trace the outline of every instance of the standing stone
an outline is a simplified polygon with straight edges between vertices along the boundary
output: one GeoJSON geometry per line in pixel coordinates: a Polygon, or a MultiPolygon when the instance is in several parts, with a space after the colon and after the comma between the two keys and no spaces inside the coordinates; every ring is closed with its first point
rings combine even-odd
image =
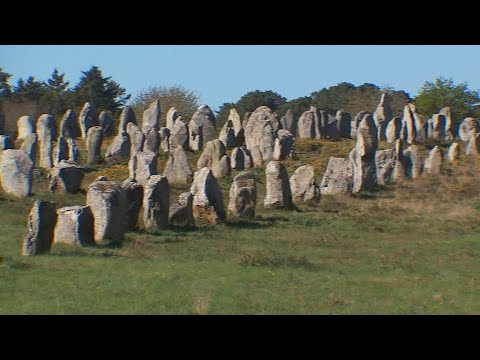
{"type": "Polygon", "coordinates": [[[65,207],[57,209],[57,221],[54,232],[54,243],[64,243],[83,246],[95,245],[94,236],[94,218],[90,206],[72,206],[70,207],[65,207]]]}
{"type": "Polygon", "coordinates": [[[143,151],[145,152],[149,152],[158,153],[160,145],[161,137],[160,132],[161,134],[162,130],[167,128],[160,128],[162,129],[158,132],[154,130],[153,129],[149,130],[147,134],[145,134],[145,139],[143,147],[143,151]]]}
{"type": "Polygon", "coordinates": [[[92,211],[94,219],[94,237],[96,242],[101,242],[107,240],[114,242],[120,241],[123,237],[127,229],[127,211],[128,207],[126,195],[124,189],[119,185],[112,181],[97,181],[89,185],[88,189],[86,202],[92,211]]]}
{"type": "Polygon", "coordinates": [[[233,127],[235,139],[237,146],[239,146],[243,145],[245,140],[244,133],[244,128],[241,121],[240,116],[234,108],[230,109],[230,110],[227,122],[230,121],[233,127]]]}
{"type": "Polygon", "coordinates": [[[178,201],[170,207],[169,216],[169,223],[173,225],[190,226],[194,226],[195,224],[193,214],[193,196],[190,192],[186,192],[179,195],[178,201]]]}
{"type": "MultiPolygon", "coordinates": [[[[278,130],[278,123],[277,114],[269,108],[265,106],[261,106],[254,111],[251,115],[246,126],[245,131],[246,148],[252,152],[252,158],[254,155],[253,147],[258,147],[258,149],[261,154],[261,161],[265,163],[273,159],[273,155],[276,131],[275,126],[278,130]]],[[[256,160],[254,157],[254,163],[256,160]]]]}
{"type": "Polygon", "coordinates": [[[391,176],[392,180],[400,181],[406,178],[408,174],[407,175],[407,170],[411,167],[411,163],[410,158],[404,155],[403,145],[403,141],[401,139],[397,139],[394,144],[394,150],[393,148],[394,154],[395,164],[393,172],[391,176]]]}
{"type": "Polygon", "coordinates": [[[46,169],[51,169],[53,166],[53,159],[52,155],[53,149],[53,141],[55,137],[55,123],[52,115],[44,114],[38,118],[37,123],[37,132],[39,141],[40,153],[40,157],[39,166],[46,169]]]}
{"type": "Polygon", "coordinates": [[[423,144],[427,138],[426,130],[427,126],[426,122],[420,114],[416,113],[416,106],[410,103],[404,107],[404,111],[402,120],[403,126],[405,129],[405,141],[410,144],[416,143],[423,144]]]}
{"type": "Polygon", "coordinates": [[[203,126],[201,125],[194,124],[190,127],[191,122],[188,127],[189,139],[189,147],[194,151],[203,150],[204,143],[203,132],[203,126]]]}
{"type": "Polygon", "coordinates": [[[130,153],[131,147],[129,136],[125,132],[116,136],[113,140],[111,144],[108,148],[106,152],[106,162],[110,164],[124,163],[128,161],[130,153]]]}
{"type": "Polygon", "coordinates": [[[247,112],[245,113],[242,121],[242,125],[243,129],[245,129],[249,119],[252,113],[252,112],[247,111],[249,112],[247,112]]]}
{"type": "Polygon", "coordinates": [[[102,111],[99,116],[99,126],[102,127],[103,131],[103,135],[106,137],[110,137],[114,135],[115,131],[113,119],[106,111],[102,111]]]}
{"type": "Polygon", "coordinates": [[[250,152],[252,160],[254,166],[257,167],[263,166],[263,161],[262,154],[259,147],[259,146],[254,145],[250,150],[250,152]]]}
{"type": "Polygon", "coordinates": [[[384,185],[388,183],[392,178],[396,163],[394,150],[389,149],[387,150],[380,150],[376,152],[375,157],[376,180],[378,185],[384,185]]]}
{"type": "Polygon", "coordinates": [[[24,239],[22,251],[22,255],[26,256],[44,253],[48,253],[50,250],[54,235],[54,231],[57,219],[56,208],[55,203],[46,201],[36,200],[29,214],[27,224],[27,233],[24,239]]]}
{"type": "Polygon", "coordinates": [[[435,140],[440,140],[442,141],[446,139],[446,118],[444,115],[438,114],[434,114],[431,120],[432,134],[431,138],[435,140]]]}
{"type": "Polygon", "coordinates": [[[77,162],[80,157],[80,152],[76,143],[75,139],[71,138],[67,138],[68,154],[68,160],[70,161],[77,162]]]}
{"type": "Polygon", "coordinates": [[[315,124],[314,119],[314,113],[311,111],[305,111],[300,117],[298,123],[298,130],[297,128],[299,138],[302,139],[313,139],[315,136],[315,132],[314,128],[315,124]]]}
{"type": "Polygon", "coordinates": [[[58,139],[56,149],[55,147],[53,162],[54,166],[58,165],[60,161],[69,159],[69,151],[68,144],[66,140],[62,135],[58,139]]]}
{"type": "Polygon", "coordinates": [[[169,183],[166,177],[159,175],[155,175],[150,177],[145,187],[143,204],[144,208],[144,225],[146,229],[152,228],[165,229],[168,227],[169,205],[170,188],[169,183]]]}
{"type": "Polygon", "coordinates": [[[160,130],[160,118],[161,114],[160,103],[158,99],[153,102],[150,105],[143,113],[142,133],[146,134],[152,129],[156,131],[160,130]]]}
{"type": "Polygon", "coordinates": [[[151,152],[139,152],[129,160],[129,176],[136,179],[136,180],[143,185],[147,184],[149,178],[153,175],[158,175],[158,154],[151,152]]]}
{"type": "Polygon", "coordinates": [[[320,191],[319,187],[315,181],[314,167],[311,165],[303,165],[296,169],[290,179],[290,185],[292,196],[294,202],[307,202],[311,201],[320,202],[320,191]]]}
{"type": "Polygon", "coordinates": [[[20,148],[20,150],[22,150],[28,154],[33,163],[34,168],[35,167],[37,156],[37,151],[38,145],[37,141],[38,137],[36,133],[32,133],[34,134],[27,135],[24,140],[20,148]]]}
{"type": "Polygon", "coordinates": [[[137,122],[136,117],[134,112],[130,107],[126,106],[123,109],[119,119],[118,129],[117,134],[120,134],[126,131],[127,131],[127,126],[130,122],[136,125],[137,125],[137,122]]]}
{"type": "Polygon", "coordinates": [[[49,188],[51,192],[55,192],[58,190],[62,192],[67,193],[74,194],[80,191],[80,187],[86,170],[84,167],[80,166],[73,162],[61,160],[55,167],[51,169],[50,174],[50,183],[49,188]]]}
{"type": "Polygon", "coordinates": [[[328,195],[343,194],[351,192],[351,188],[353,180],[353,165],[349,159],[343,158],[331,157],[329,160],[326,171],[324,174],[320,187],[320,191],[322,195],[328,195]]]}
{"type": "Polygon", "coordinates": [[[419,151],[417,146],[412,145],[402,152],[405,158],[406,156],[406,174],[408,178],[415,179],[419,178],[421,176],[423,169],[422,162],[419,151]]]}
{"type": "Polygon", "coordinates": [[[325,129],[327,121],[326,117],[327,113],[323,110],[319,110],[314,106],[310,106],[310,111],[312,112],[313,116],[313,139],[320,139],[324,137],[325,135],[325,129]]]}
{"type": "Polygon", "coordinates": [[[212,172],[208,167],[205,167],[194,173],[194,179],[192,184],[190,190],[194,197],[193,202],[193,211],[194,217],[205,218],[211,223],[215,224],[225,220],[226,216],[223,200],[222,190],[212,172]]]}
{"type": "Polygon", "coordinates": [[[354,139],[356,139],[356,135],[358,127],[359,127],[360,123],[368,112],[369,111],[360,111],[354,118],[351,123],[350,129],[351,129],[350,137],[354,139]]]}
{"type": "Polygon", "coordinates": [[[169,129],[171,131],[173,131],[175,124],[176,121],[178,117],[179,116],[175,107],[172,107],[167,111],[166,116],[166,125],[165,127],[169,129]]]}
{"type": "Polygon", "coordinates": [[[458,130],[458,135],[461,140],[465,142],[468,142],[472,136],[479,132],[480,132],[480,124],[478,120],[474,118],[470,117],[466,117],[459,125],[458,130]]]}
{"type": "Polygon", "coordinates": [[[440,174],[443,161],[443,153],[440,147],[436,146],[435,146],[430,152],[428,156],[425,161],[424,167],[425,173],[429,174],[430,175],[438,175],[440,174]]]}
{"type": "Polygon", "coordinates": [[[86,102],[83,107],[81,111],[79,116],[79,120],[82,138],[86,139],[88,132],[89,128],[93,126],[97,126],[98,125],[98,121],[95,115],[95,111],[92,105],[88,102],[86,102]]]}
{"type": "Polygon", "coordinates": [[[456,141],[449,146],[447,157],[448,161],[453,162],[459,159],[460,155],[460,147],[458,143],[456,141]]]}
{"type": "Polygon", "coordinates": [[[226,148],[230,149],[235,147],[237,144],[235,133],[233,126],[233,124],[231,120],[227,120],[227,121],[222,128],[222,129],[219,135],[219,140],[224,144],[226,148]]]}
{"type": "Polygon", "coordinates": [[[277,132],[278,136],[275,140],[273,160],[282,160],[288,158],[292,158],[294,153],[295,143],[295,139],[292,133],[287,130],[281,129],[277,132]]]}
{"type": "Polygon", "coordinates": [[[22,140],[26,138],[26,136],[31,135],[29,134],[35,133],[35,127],[33,119],[31,116],[22,116],[18,119],[17,124],[17,140],[22,140]]]}
{"type": "Polygon", "coordinates": [[[236,175],[230,188],[228,210],[232,215],[244,218],[252,218],[255,216],[255,212],[257,196],[255,179],[253,173],[250,171],[244,171],[236,175]]]}
{"type": "Polygon", "coordinates": [[[125,192],[127,200],[127,231],[135,230],[138,229],[138,220],[140,212],[143,202],[144,191],[143,186],[139,183],[133,178],[128,178],[123,182],[122,186],[125,192]]]}
{"type": "Polygon", "coordinates": [[[188,161],[187,154],[182,146],[178,145],[174,151],[170,153],[170,155],[164,171],[164,176],[168,178],[169,183],[188,183],[192,180],[193,172],[188,161]]]}
{"type": "Polygon", "coordinates": [[[472,134],[472,135],[466,146],[466,154],[469,155],[479,155],[480,153],[480,133],[476,133],[478,134],[472,134]]]}
{"type": "Polygon", "coordinates": [[[402,127],[402,122],[401,118],[397,117],[395,117],[389,121],[386,127],[386,141],[389,143],[393,143],[398,139],[400,139],[400,135],[402,127]]]}
{"type": "Polygon", "coordinates": [[[130,149],[130,157],[134,156],[138,153],[143,151],[145,140],[145,134],[138,128],[136,124],[132,123],[128,123],[127,126],[127,133],[129,137],[131,146],[130,149]]]}
{"type": "Polygon", "coordinates": [[[182,146],[187,151],[189,147],[189,140],[188,125],[181,120],[181,117],[178,117],[174,124],[173,131],[171,128],[170,139],[170,148],[175,149],[178,145],[182,146]]]}
{"type": "Polygon", "coordinates": [[[351,114],[342,109],[337,111],[336,116],[335,116],[337,120],[337,128],[338,132],[342,138],[350,138],[351,134],[351,123],[352,121],[351,114]]]}
{"type": "Polygon", "coordinates": [[[241,171],[249,169],[253,166],[253,163],[250,155],[248,151],[244,146],[240,146],[242,147],[237,147],[232,150],[231,161],[231,169],[239,171],[241,171]]]}
{"type": "MultiPolygon", "coordinates": [[[[165,127],[162,127],[157,133],[157,138],[159,143],[159,147],[161,148],[163,152],[170,152],[170,137],[171,133],[169,129],[165,127]]],[[[157,153],[158,151],[158,146],[157,148],[157,153]]]]}
{"type": "Polygon", "coordinates": [[[380,102],[377,107],[373,115],[374,120],[378,131],[378,140],[386,140],[386,136],[385,131],[387,125],[393,117],[393,113],[391,105],[391,101],[390,97],[387,93],[383,93],[380,102]]]}
{"type": "Polygon", "coordinates": [[[439,112],[439,114],[445,116],[446,121],[445,124],[445,140],[448,141],[452,141],[455,137],[455,130],[453,127],[453,116],[452,111],[450,106],[447,106],[442,108],[439,112]]]}
{"type": "Polygon", "coordinates": [[[14,141],[7,135],[0,135],[0,153],[4,150],[10,149],[14,149],[15,147],[14,141]]]}
{"type": "Polygon", "coordinates": [[[4,191],[18,196],[31,196],[33,172],[33,163],[28,154],[21,150],[8,149],[2,152],[1,157],[0,178],[4,191]]]}
{"type": "Polygon", "coordinates": [[[324,137],[325,137],[332,140],[338,140],[340,137],[340,133],[338,129],[339,125],[337,124],[338,122],[336,118],[330,115],[325,113],[326,117],[328,120],[325,126],[324,131],[324,137]]]}
{"type": "Polygon", "coordinates": [[[216,120],[214,115],[210,108],[206,105],[201,105],[194,114],[189,124],[189,129],[190,133],[194,132],[197,127],[202,126],[203,144],[213,140],[217,137],[216,129],[216,120]]]}
{"type": "Polygon", "coordinates": [[[266,193],[264,201],[264,208],[274,208],[279,209],[283,208],[288,209],[293,209],[292,196],[288,175],[285,166],[279,161],[270,161],[266,167],[266,193]]]}
{"type": "Polygon", "coordinates": [[[68,109],[65,113],[61,121],[60,128],[60,136],[66,138],[71,138],[73,139],[81,136],[81,130],[77,120],[77,116],[73,109],[68,109]]]}
{"type": "Polygon", "coordinates": [[[280,120],[281,127],[282,129],[287,130],[294,136],[296,136],[297,128],[297,122],[291,109],[288,109],[285,115],[280,120]]]}
{"type": "Polygon", "coordinates": [[[88,164],[94,164],[100,162],[101,158],[101,148],[103,140],[103,128],[99,126],[94,126],[89,128],[86,139],[88,155],[88,164]]]}
{"type": "Polygon", "coordinates": [[[229,175],[231,170],[230,165],[230,159],[226,154],[226,150],[225,146],[221,140],[215,139],[215,140],[208,142],[197,163],[197,168],[200,169],[204,167],[208,167],[211,168],[215,177],[218,178],[224,177],[229,175]]]}

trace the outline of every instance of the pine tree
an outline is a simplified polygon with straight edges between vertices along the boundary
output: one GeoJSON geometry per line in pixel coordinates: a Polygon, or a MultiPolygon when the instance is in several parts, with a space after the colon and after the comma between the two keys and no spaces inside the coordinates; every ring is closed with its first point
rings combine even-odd
{"type": "Polygon", "coordinates": [[[0,100],[3,100],[7,98],[11,95],[11,91],[12,91],[11,87],[9,84],[9,80],[12,76],[11,74],[4,72],[2,68],[0,68],[0,100]]]}

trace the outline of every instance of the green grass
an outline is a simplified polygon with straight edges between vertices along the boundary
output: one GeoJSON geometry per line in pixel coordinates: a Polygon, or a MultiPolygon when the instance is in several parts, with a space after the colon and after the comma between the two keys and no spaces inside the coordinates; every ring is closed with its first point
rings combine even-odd
{"type": "MultiPolygon", "coordinates": [[[[0,314],[480,314],[480,194],[477,163],[462,158],[460,167],[445,165],[444,174],[438,179],[426,178],[389,187],[361,196],[323,197],[319,205],[298,205],[298,211],[265,210],[262,205],[265,181],[263,169],[253,170],[258,177],[259,195],[256,219],[249,221],[230,218],[227,223],[214,226],[198,220],[196,228],[186,229],[179,227],[157,232],[128,232],[120,247],[89,247],[55,246],[50,254],[23,258],[20,253],[28,213],[35,197],[53,199],[60,206],[84,204],[85,194],[69,195],[49,194],[43,190],[40,173],[34,187],[34,197],[18,199],[0,193],[0,314]]],[[[326,163],[330,144],[320,141],[317,154],[299,155],[290,169],[305,162],[326,163]]],[[[124,170],[98,166],[94,176],[108,170],[115,180],[124,180],[124,170]]],[[[227,203],[230,178],[221,181],[227,203]]],[[[176,186],[172,198],[189,187],[176,186]]],[[[336,149],[348,153],[349,144],[345,144],[345,149],[336,149]]]]}

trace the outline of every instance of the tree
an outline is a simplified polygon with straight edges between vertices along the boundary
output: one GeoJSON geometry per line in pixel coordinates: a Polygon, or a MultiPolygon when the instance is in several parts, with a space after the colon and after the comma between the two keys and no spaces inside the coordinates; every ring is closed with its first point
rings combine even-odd
{"type": "MultiPolygon", "coordinates": [[[[179,85],[175,85],[170,87],[162,86],[152,86],[139,92],[132,102],[131,105],[135,112],[137,117],[141,118],[144,110],[146,110],[151,103],[159,98],[161,111],[165,114],[171,107],[175,107],[177,111],[182,117],[184,121],[188,122],[200,105],[200,97],[195,91],[189,90],[179,85]]],[[[164,116],[161,121],[165,122],[164,116]]]]}
{"type": "Polygon", "coordinates": [[[311,105],[312,105],[312,98],[308,96],[304,97],[302,97],[288,101],[282,105],[277,109],[277,112],[280,117],[285,115],[289,108],[290,109],[291,109],[295,118],[298,119],[301,115],[304,112],[309,110],[311,105]]]}
{"type": "Polygon", "coordinates": [[[428,117],[435,113],[445,106],[450,106],[452,110],[454,124],[469,116],[476,117],[480,117],[480,109],[476,106],[480,101],[479,92],[468,88],[468,84],[465,82],[455,85],[452,79],[447,79],[443,77],[439,77],[433,82],[425,82],[414,100],[418,112],[428,117]]]}
{"type": "Polygon", "coordinates": [[[39,101],[42,96],[44,95],[46,86],[44,82],[40,82],[35,80],[34,76],[29,76],[26,80],[20,77],[15,87],[14,85],[12,96],[11,95],[12,100],[17,102],[30,101],[39,101]]]}
{"type": "Polygon", "coordinates": [[[98,110],[107,110],[117,115],[126,102],[130,98],[130,94],[126,95],[126,90],[120,86],[117,82],[111,80],[111,77],[103,77],[102,71],[96,66],[92,66],[88,71],[82,71],[82,75],[79,82],[74,88],[71,94],[71,101],[79,111],[85,102],[89,102],[98,110]]]}
{"type": "Polygon", "coordinates": [[[251,112],[261,106],[266,106],[276,112],[281,106],[287,102],[286,98],[270,90],[266,91],[261,91],[257,90],[255,91],[249,92],[241,97],[236,103],[224,103],[217,112],[217,125],[222,126],[228,118],[229,111],[233,106],[236,110],[242,119],[246,112],[251,112]]]}
{"type": "Polygon", "coordinates": [[[9,80],[12,76],[11,74],[4,72],[2,68],[0,68],[0,100],[3,100],[7,98],[11,95],[11,87],[9,84],[9,80]]]}
{"type": "Polygon", "coordinates": [[[41,108],[45,109],[57,119],[59,119],[68,108],[71,107],[69,96],[70,95],[68,90],[69,82],[64,79],[66,73],[59,74],[58,70],[55,68],[51,76],[47,81],[45,85],[45,92],[40,100],[40,104],[41,108]]]}

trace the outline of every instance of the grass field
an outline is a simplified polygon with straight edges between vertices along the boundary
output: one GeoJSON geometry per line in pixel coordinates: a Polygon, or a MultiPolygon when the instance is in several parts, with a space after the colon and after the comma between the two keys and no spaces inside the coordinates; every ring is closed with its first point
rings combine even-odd
{"type": "MultiPolygon", "coordinates": [[[[0,192],[0,314],[480,314],[480,196],[478,159],[461,159],[458,165],[446,165],[438,178],[425,177],[354,196],[324,197],[318,205],[299,205],[296,211],[267,210],[262,207],[265,183],[264,168],[253,169],[258,181],[257,217],[251,221],[229,218],[226,224],[214,226],[200,221],[191,229],[177,228],[156,232],[137,231],[128,233],[120,247],[89,247],[54,246],[50,254],[32,257],[21,257],[21,248],[28,213],[35,198],[53,199],[58,207],[85,203],[85,194],[70,195],[48,194],[43,172],[36,173],[33,198],[15,198],[0,192]]],[[[312,163],[316,168],[316,177],[320,181],[330,156],[346,156],[353,145],[353,141],[330,142],[321,140],[298,142],[298,158],[286,161],[289,174],[301,164],[312,163]]],[[[129,176],[125,166],[108,167],[97,166],[85,177],[84,188],[97,176],[102,175],[120,181],[129,176]]],[[[227,201],[232,176],[220,181],[227,201]]],[[[171,200],[178,194],[189,187],[174,187],[171,200]]],[[[158,166],[162,172],[167,158],[162,156],[158,166]]],[[[190,154],[193,165],[199,154],[190,154]]]]}

